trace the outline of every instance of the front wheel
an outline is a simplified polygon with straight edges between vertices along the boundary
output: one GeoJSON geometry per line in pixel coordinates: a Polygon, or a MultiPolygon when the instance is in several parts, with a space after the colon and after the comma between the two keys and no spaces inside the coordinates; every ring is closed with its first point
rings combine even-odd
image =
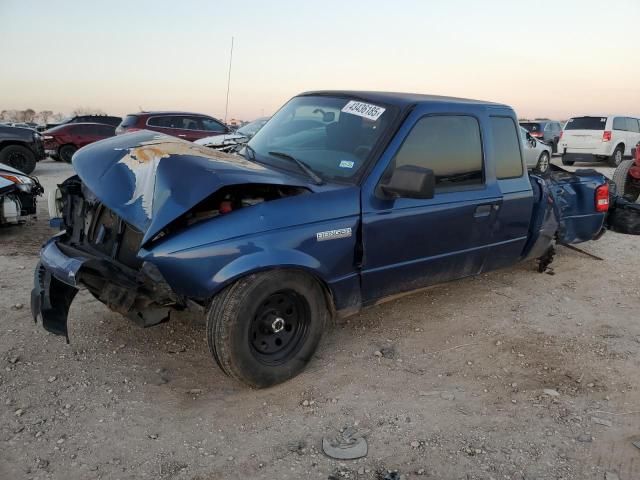
{"type": "Polygon", "coordinates": [[[547,172],[549,168],[550,162],[550,156],[548,152],[544,151],[545,152],[542,152],[538,160],[536,167],[536,171],[543,174],[547,172]]]}
{"type": "Polygon", "coordinates": [[[17,169],[26,174],[30,174],[36,168],[36,158],[33,152],[27,147],[19,145],[9,145],[0,150],[0,163],[3,163],[17,169]]]}
{"type": "Polygon", "coordinates": [[[323,290],[314,278],[300,271],[276,270],[251,275],[241,279],[226,288],[214,297],[207,313],[207,338],[210,351],[218,364],[226,374],[254,388],[264,388],[283,382],[299,374],[310,360],[317,347],[329,317],[329,311],[323,290]]]}

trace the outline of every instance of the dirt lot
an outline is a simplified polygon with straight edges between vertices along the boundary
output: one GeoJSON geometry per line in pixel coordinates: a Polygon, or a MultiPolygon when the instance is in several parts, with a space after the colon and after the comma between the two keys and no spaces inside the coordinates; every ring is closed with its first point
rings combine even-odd
{"type": "MultiPolygon", "coordinates": [[[[368,310],[329,330],[308,370],[282,386],[260,391],[250,390],[222,375],[208,354],[203,326],[185,317],[143,331],[84,293],[77,296],[70,314],[70,346],[32,322],[28,304],[39,244],[51,234],[44,199],[36,224],[0,230],[0,479],[220,479],[224,478],[307,479],[382,479],[395,469],[406,478],[511,480],[640,478],[640,449],[631,444],[640,438],[640,326],[636,312],[640,306],[640,260],[638,239],[611,233],[582,248],[604,258],[602,262],[559,246],[553,275],[537,273],[533,263],[437,287],[368,310]],[[321,437],[354,425],[368,438],[369,452],[365,459],[337,462],[321,453],[321,437]]],[[[35,171],[47,189],[71,174],[71,166],[45,161],[35,171]]]]}

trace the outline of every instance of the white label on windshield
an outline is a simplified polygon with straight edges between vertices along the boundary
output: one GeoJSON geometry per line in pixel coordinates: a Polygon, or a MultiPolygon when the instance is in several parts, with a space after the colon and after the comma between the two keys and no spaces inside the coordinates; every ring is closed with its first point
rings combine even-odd
{"type": "Polygon", "coordinates": [[[354,167],[354,162],[352,161],[343,160],[339,163],[339,167],[342,168],[348,168],[350,169],[354,167]]]}
{"type": "Polygon", "coordinates": [[[366,118],[375,121],[384,113],[385,109],[381,107],[374,105],[362,102],[354,101],[350,101],[342,108],[341,112],[348,113],[366,118]]]}

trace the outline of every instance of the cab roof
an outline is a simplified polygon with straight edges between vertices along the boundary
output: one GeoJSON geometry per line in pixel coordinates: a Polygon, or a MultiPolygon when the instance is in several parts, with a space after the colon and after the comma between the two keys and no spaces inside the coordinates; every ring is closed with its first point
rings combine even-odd
{"type": "Polygon", "coordinates": [[[321,90],[319,91],[311,91],[302,93],[298,96],[307,96],[316,95],[353,97],[351,98],[373,103],[380,103],[397,106],[402,109],[418,104],[430,103],[447,104],[457,104],[480,105],[498,107],[512,108],[508,105],[497,103],[471,99],[443,96],[413,93],[391,92],[367,91],[333,90],[321,90]]]}

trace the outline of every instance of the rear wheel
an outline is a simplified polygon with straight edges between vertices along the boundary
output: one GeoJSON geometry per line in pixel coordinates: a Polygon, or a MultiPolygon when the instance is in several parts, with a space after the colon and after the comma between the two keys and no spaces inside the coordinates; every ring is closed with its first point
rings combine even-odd
{"type": "Polygon", "coordinates": [[[215,360],[226,374],[255,388],[264,388],[286,381],[302,371],[315,351],[330,315],[322,288],[314,278],[300,271],[275,270],[244,277],[215,296],[207,313],[207,339],[210,350],[215,360]]]}
{"type": "Polygon", "coordinates": [[[536,167],[536,171],[540,173],[545,173],[548,171],[550,163],[550,157],[549,153],[545,151],[546,152],[542,152],[538,160],[536,167]]]}
{"type": "Polygon", "coordinates": [[[566,160],[564,154],[562,157],[562,164],[566,166],[570,166],[574,165],[575,161],[571,160],[566,160]]]}
{"type": "Polygon", "coordinates": [[[73,155],[77,149],[75,146],[71,145],[64,145],[59,149],[58,156],[59,156],[61,160],[67,163],[71,163],[71,162],[73,155]]]}
{"type": "Polygon", "coordinates": [[[36,158],[34,153],[27,147],[19,145],[9,145],[0,150],[0,163],[3,163],[19,170],[26,174],[30,174],[36,168],[36,158]]]}
{"type": "Polygon", "coordinates": [[[630,168],[634,165],[634,160],[625,160],[615,169],[612,180],[615,184],[618,195],[623,197],[635,203],[640,195],[640,188],[633,186],[629,173],[630,168]]]}
{"type": "Polygon", "coordinates": [[[611,156],[610,156],[608,160],[608,164],[612,167],[617,167],[622,163],[624,155],[624,146],[622,145],[618,145],[615,149],[611,156]]]}

